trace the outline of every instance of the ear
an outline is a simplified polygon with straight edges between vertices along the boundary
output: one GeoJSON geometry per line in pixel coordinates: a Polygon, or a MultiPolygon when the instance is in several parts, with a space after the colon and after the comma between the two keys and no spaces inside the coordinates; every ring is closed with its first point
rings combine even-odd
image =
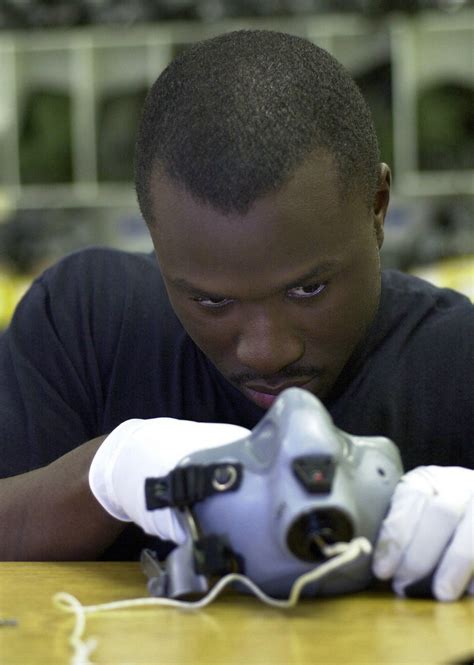
{"type": "Polygon", "coordinates": [[[390,197],[391,177],[391,171],[387,164],[381,163],[379,166],[379,177],[377,189],[374,197],[373,212],[373,224],[379,250],[382,246],[384,238],[384,223],[390,197]]]}

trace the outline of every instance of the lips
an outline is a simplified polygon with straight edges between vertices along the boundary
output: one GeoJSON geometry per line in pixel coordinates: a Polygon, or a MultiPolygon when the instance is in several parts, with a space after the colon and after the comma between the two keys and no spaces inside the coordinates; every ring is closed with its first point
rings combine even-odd
{"type": "Polygon", "coordinates": [[[291,387],[296,387],[303,388],[311,382],[311,377],[300,381],[295,381],[275,386],[263,383],[250,383],[242,387],[242,390],[247,397],[261,408],[266,409],[270,408],[280,393],[291,387]]]}

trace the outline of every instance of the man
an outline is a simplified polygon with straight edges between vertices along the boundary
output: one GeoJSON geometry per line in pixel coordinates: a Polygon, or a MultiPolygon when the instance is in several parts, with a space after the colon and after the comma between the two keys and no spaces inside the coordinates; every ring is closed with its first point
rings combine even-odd
{"type": "Polygon", "coordinates": [[[472,508],[473,470],[473,446],[472,371],[473,307],[464,296],[395,272],[381,275],[379,254],[390,189],[390,169],[381,163],[369,111],[351,78],[331,56],[303,39],[268,31],[240,31],[203,42],[185,52],[162,73],[148,96],[137,140],[136,181],[138,200],[156,250],[154,257],[101,249],[84,250],[64,259],[37,280],[19,306],[10,327],[0,340],[0,440],[2,445],[0,495],[0,554],[4,559],[117,558],[136,556],[147,539],[137,527],[124,526],[130,518],[150,533],[173,539],[173,526],[148,529],[140,484],[129,480],[176,464],[187,451],[234,440],[254,426],[283,389],[296,385],[318,395],[340,428],[357,435],[386,435],[398,444],[408,476],[398,488],[375,555],[375,573],[392,580],[398,593],[437,567],[443,572],[433,591],[438,598],[455,599],[465,591],[473,574],[469,512],[472,508]]]}

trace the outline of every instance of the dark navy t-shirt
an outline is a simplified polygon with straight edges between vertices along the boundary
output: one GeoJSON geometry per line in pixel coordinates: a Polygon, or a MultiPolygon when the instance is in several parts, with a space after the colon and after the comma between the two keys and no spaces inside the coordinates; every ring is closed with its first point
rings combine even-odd
{"type": "MultiPolygon", "coordinates": [[[[189,338],[171,308],[154,256],[96,248],[71,254],[38,278],[20,303],[9,328],[0,337],[0,477],[21,473],[47,464],[82,443],[106,433],[128,418],[147,418],[163,416],[207,422],[228,422],[252,428],[265,413],[229,384],[189,338]]],[[[357,435],[386,435],[399,446],[405,469],[425,464],[474,466],[474,415],[473,392],[474,356],[474,307],[467,298],[451,290],[437,288],[417,278],[394,271],[383,272],[381,300],[377,316],[363,344],[356,351],[325,402],[338,427],[357,435]]],[[[131,527],[106,556],[125,558],[133,557],[141,547],[136,528],[131,527]]]]}

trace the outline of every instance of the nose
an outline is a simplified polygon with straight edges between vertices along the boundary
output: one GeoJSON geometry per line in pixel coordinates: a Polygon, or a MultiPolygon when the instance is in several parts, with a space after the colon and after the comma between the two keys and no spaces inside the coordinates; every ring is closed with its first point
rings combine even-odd
{"type": "Polygon", "coordinates": [[[245,319],[245,326],[240,332],[237,345],[237,358],[240,364],[250,369],[261,376],[270,376],[297,361],[303,356],[305,348],[303,338],[291,325],[287,318],[279,311],[271,311],[261,308],[256,311],[246,312],[245,319]]]}

